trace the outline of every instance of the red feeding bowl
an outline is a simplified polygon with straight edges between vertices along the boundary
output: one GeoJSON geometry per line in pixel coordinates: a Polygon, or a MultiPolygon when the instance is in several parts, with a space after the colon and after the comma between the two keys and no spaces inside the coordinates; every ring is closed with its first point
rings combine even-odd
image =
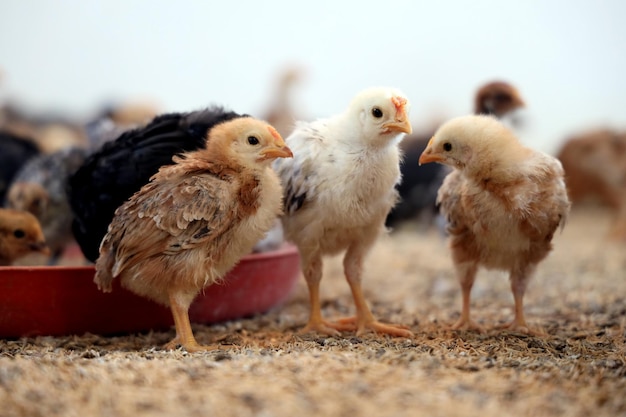
{"type": "MultiPolygon", "coordinates": [[[[112,294],[99,291],[93,281],[95,271],[93,266],[75,267],[51,266],[19,267],[0,267],[0,337],[7,338],[42,335],[64,335],[90,333],[105,335],[167,329],[174,325],[170,309],[123,289],[115,279],[112,294]]],[[[190,308],[189,315],[192,323],[211,323],[244,317],[264,312],[284,302],[289,296],[299,276],[299,256],[296,248],[291,245],[285,245],[277,250],[245,256],[235,268],[228,273],[223,284],[209,286],[198,296],[190,308]]]]}

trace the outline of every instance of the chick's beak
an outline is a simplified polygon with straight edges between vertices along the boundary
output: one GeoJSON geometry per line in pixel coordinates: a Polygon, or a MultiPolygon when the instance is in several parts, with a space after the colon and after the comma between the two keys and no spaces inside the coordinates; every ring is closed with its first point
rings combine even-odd
{"type": "Polygon", "coordinates": [[[434,162],[442,162],[444,158],[441,155],[434,152],[431,145],[432,145],[433,139],[431,138],[426,148],[422,153],[419,159],[418,163],[421,167],[422,164],[434,162]]]}
{"type": "Polygon", "coordinates": [[[392,132],[405,133],[410,134],[412,131],[412,127],[408,119],[407,112],[407,108],[408,102],[406,98],[399,96],[395,96],[390,99],[395,108],[396,112],[394,121],[385,123],[383,125],[383,129],[387,132],[392,132]]]}
{"type": "Polygon", "coordinates": [[[42,241],[38,241],[40,242],[34,242],[29,244],[29,247],[32,251],[39,252],[45,255],[50,255],[50,250],[46,243],[42,241]]]}
{"type": "Polygon", "coordinates": [[[264,160],[270,159],[281,158],[293,157],[293,154],[289,147],[284,144],[284,142],[281,144],[275,144],[275,146],[269,147],[265,149],[261,152],[264,160]]]}
{"type": "Polygon", "coordinates": [[[405,133],[409,134],[412,133],[412,127],[409,121],[407,120],[405,114],[404,118],[398,119],[392,122],[388,122],[382,125],[386,131],[391,132],[405,133]]]}

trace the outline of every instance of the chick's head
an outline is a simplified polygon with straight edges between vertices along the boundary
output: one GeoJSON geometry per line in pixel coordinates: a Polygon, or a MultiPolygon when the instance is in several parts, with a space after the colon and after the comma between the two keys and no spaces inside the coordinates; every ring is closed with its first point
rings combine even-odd
{"type": "Polygon", "coordinates": [[[436,132],[419,158],[419,164],[436,162],[465,171],[478,171],[495,167],[500,161],[510,161],[523,153],[517,139],[510,130],[493,116],[477,115],[472,115],[454,118],[443,124],[436,132]]]}
{"type": "Polygon", "coordinates": [[[17,210],[28,211],[40,219],[46,211],[50,198],[49,194],[45,188],[40,184],[32,182],[20,182],[12,183],[7,196],[7,206],[13,209],[17,210]]]}
{"type": "Polygon", "coordinates": [[[409,102],[405,95],[396,89],[379,87],[377,88],[371,88],[361,92],[353,99],[348,109],[349,117],[354,117],[359,121],[362,131],[364,137],[376,143],[380,142],[384,144],[404,133],[408,134],[412,132],[412,128],[408,118],[409,106],[409,102]]]}
{"type": "Polygon", "coordinates": [[[507,82],[499,81],[495,81],[483,85],[477,92],[475,98],[475,114],[492,114],[499,118],[512,111],[525,106],[525,104],[517,89],[507,82]]]}
{"type": "Polygon", "coordinates": [[[237,160],[247,166],[269,166],[274,159],[278,158],[293,157],[292,152],[278,132],[266,122],[249,117],[243,117],[222,123],[211,129],[207,143],[207,150],[213,153],[214,151],[237,160]]]}
{"type": "Polygon", "coordinates": [[[40,252],[49,255],[49,250],[46,245],[43,233],[37,218],[28,212],[9,209],[0,209],[0,238],[2,250],[2,257],[13,260],[26,255],[32,252],[40,252]]]}

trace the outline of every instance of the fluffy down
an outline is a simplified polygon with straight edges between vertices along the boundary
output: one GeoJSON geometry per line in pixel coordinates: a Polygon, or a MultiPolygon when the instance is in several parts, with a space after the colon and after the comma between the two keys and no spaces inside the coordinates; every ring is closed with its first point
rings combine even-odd
{"type": "MultiPolygon", "coordinates": [[[[450,168],[443,165],[434,164],[418,167],[415,163],[426,147],[429,140],[434,133],[434,129],[426,134],[416,134],[410,135],[401,142],[401,149],[404,155],[401,167],[402,181],[397,187],[400,194],[400,200],[387,217],[386,225],[390,227],[398,226],[401,222],[419,217],[424,218],[427,224],[436,216],[438,211],[435,203],[438,190],[450,168]]],[[[493,115],[500,119],[505,119],[515,122],[515,113],[526,105],[517,89],[509,83],[501,81],[492,81],[481,86],[476,92],[474,99],[474,114],[488,114],[493,115]]]]}
{"type": "Polygon", "coordinates": [[[119,278],[123,286],[140,295],[171,307],[176,327],[176,338],[165,347],[172,348],[179,344],[191,351],[211,348],[198,345],[189,326],[188,307],[201,289],[217,282],[236,264],[271,227],[281,211],[282,191],[278,178],[269,164],[276,158],[292,156],[279,134],[269,124],[250,118],[238,118],[215,126],[210,132],[206,148],[186,153],[174,159],[174,165],[163,166],[145,185],[117,210],[100,248],[100,255],[97,260],[95,282],[102,291],[112,291],[112,280],[119,278]]]}
{"type": "Polygon", "coordinates": [[[311,313],[305,331],[315,331],[327,334],[338,334],[340,330],[356,330],[358,334],[371,330],[405,337],[411,334],[408,330],[376,321],[365,301],[361,286],[363,263],[370,248],[384,229],[384,219],[398,198],[394,186],[400,179],[398,145],[404,135],[412,130],[407,116],[408,100],[400,91],[388,88],[371,88],[357,95],[343,113],[330,118],[307,123],[299,123],[286,141],[295,154],[294,158],[277,160],[275,166],[285,190],[285,214],[282,221],[286,238],[296,244],[300,250],[302,271],[309,287],[311,313]],[[344,253],[344,272],[352,291],[356,309],[356,317],[333,323],[322,319],[319,296],[319,284],[322,277],[322,255],[344,253]]]}
{"type": "Polygon", "coordinates": [[[448,121],[435,134],[420,158],[420,163],[438,162],[454,169],[445,179],[438,193],[438,200],[443,214],[447,217],[452,257],[462,289],[463,307],[460,320],[452,327],[456,329],[468,327],[482,329],[479,325],[470,320],[470,292],[479,266],[508,271],[515,302],[515,318],[508,328],[529,333],[535,333],[526,324],[523,311],[523,297],[528,283],[537,265],[552,249],[551,241],[556,230],[564,225],[570,206],[563,177],[563,170],[559,161],[550,156],[523,146],[508,128],[491,116],[465,116],[448,121]]]}
{"type": "Polygon", "coordinates": [[[74,216],[72,228],[74,235],[86,258],[95,262],[98,256],[99,245],[117,208],[149,181],[150,177],[156,173],[161,166],[174,164],[172,157],[183,152],[196,150],[205,146],[207,134],[213,126],[219,123],[241,117],[239,114],[225,110],[219,107],[213,107],[205,110],[186,113],[172,113],[159,116],[146,125],[125,132],[115,140],[104,144],[100,150],[92,154],[69,180],[68,185],[69,200],[74,216]]]}

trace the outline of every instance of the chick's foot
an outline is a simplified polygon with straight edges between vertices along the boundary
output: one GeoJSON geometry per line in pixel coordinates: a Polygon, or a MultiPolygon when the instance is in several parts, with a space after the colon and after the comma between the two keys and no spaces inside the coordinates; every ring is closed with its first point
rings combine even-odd
{"type": "Polygon", "coordinates": [[[525,322],[521,322],[521,323],[516,320],[511,322],[503,325],[497,326],[498,329],[507,330],[513,332],[520,333],[532,336],[536,336],[543,337],[547,336],[547,333],[539,329],[531,329],[525,322]]]}
{"type": "Polygon", "coordinates": [[[340,326],[348,330],[356,330],[357,337],[369,332],[387,334],[396,337],[412,337],[413,333],[409,330],[407,326],[394,324],[388,324],[382,323],[376,320],[363,321],[362,323],[359,323],[358,316],[338,319],[335,326],[340,326]]]}
{"type": "Polygon", "coordinates": [[[349,328],[345,328],[345,326],[338,326],[337,324],[323,320],[310,320],[304,328],[299,332],[303,334],[315,332],[316,333],[323,334],[331,336],[339,336],[341,335],[340,331],[346,330],[350,330],[349,328]]]}
{"type": "Polygon", "coordinates": [[[456,323],[451,326],[451,330],[473,330],[479,333],[486,333],[486,329],[481,325],[474,321],[464,317],[461,317],[456,323]]]}
{"type": "Polygon", "coordinates": [[[178,346],[182,346],[186,351],[190,353],[202,351],[210,351],[215,350],[219,348],[218,346],[201,345],[197,343],[198,342],[194,340],[183,342],[177,337],[163,346],[164,350],[175,350],[178,346]]]}

